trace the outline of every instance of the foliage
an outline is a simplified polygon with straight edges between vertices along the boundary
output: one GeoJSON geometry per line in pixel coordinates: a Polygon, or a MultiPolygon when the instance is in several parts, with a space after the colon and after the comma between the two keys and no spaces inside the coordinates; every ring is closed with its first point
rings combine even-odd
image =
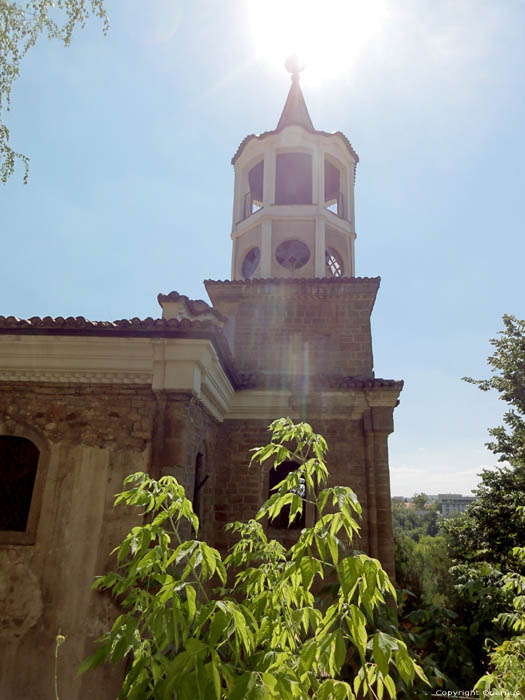
{"type": "Polygon", "coordinates": [[[426,504],[428,503],[428,495],[423,492],[419,493],[415,493],[412,499],[412,500],[415,505],[417,509],[424,509],[426,504]]]}
{"type": "Polygon", "coordinates": [[[483,391],[494,389],[500,394],[500,398],[511,407],[503,416],[504,425],[488,430],[494,440],[486,445],[493,452],[498,455],[500,461],[508,461],[514,466],[525,467],[525,322],[510,315],[503,315],[504,327],[499,338],[491,339],[490,343],[495,347],[495,351],[487,360],[492,369],[493,377],[483,380],[476,380],[466,377],[465,381],[476,385],[483,391]]]}
{"type": "Polygon", "coordinates": [[[395,674],[399,682],[410,686],[416,674],[423,676],[398,634],[376,628],[386,600],[396,593],[380,563],[364,554],[350,553],[343,540],[351,540],[359,529],[355,518],[362,512],[354,492],[348,487],[326,487],[325,440],[304,423],[295,425],[288,419],[280,419],[271,424],[271,443],[255,450],[251,462],[273,461],[274,469],[285,460],[295,460],[299,468],[287,476],[249,523],[234,522],[229,528],[240,537],[226,558],[203,541],[182,539],[181,532],[188,521],[197,533],[199,523],[181,485],[170,475],[156,481],[141,472],[126,478],[128,489],[117,496],[116,503],[139,507],[150,521],[133,529],[116,550],[118,569],[95,580],[95,588],[109,591],[121,601],[123,612],[80,670],[92,668],[109,658],[114,664],[126,656],[128,663],[120,698],[145,700],[210,698],[238,700],[253,698],[372,698],[396,697],[395,674]],[[275,518],[288,505],[290,523],[308,502],[318,516],[313,527],[303,529],[296,543],[287,550],[277,541],[267,539],[260,520],[275,518]],[[324,581],[329,583],[335,595],[329,605],[314,595],[324,581]]]}
{"type": "Polygon", "coordinates": [[[482,470],[480,483],[475,491],[476,499],[467,509],[466,513],[454,518],[446,519],[440,527],[447,539],[451,559],[458,563],[470,563],[478,561],[486,561],[499,567],[504,571],[513,569],[520,564],[512,556],[512,549],[517,544],[525,542],[525,522],[518,512],[518,507],[525,504],[525,469],[517,468],[500,467],[494,470],[482,470]]]}
{"type": "Polygon", "coordinates": [[[503,461],[507,460],[511,466],[500,467],[494,470],[482,470],[481,482],[475,492],[476,499],[463,515],[445,522],[441,528],[448,541],[451,558],[456,562],[465,564],[482,561],[495,565],[504,572],[520,566],[511,553],[516,545],[525,542],[525,522],[518,512],[518,508],[525,504],[525,322],[508,315],[503,316],[504,330],[500,332],[499,337],[490,341],[496,351],[487,359],[494,376],[484,380],[464,379],[485,391],[495,389],[510,407],[503,417],[504,425],[488,430],[494,440],[486,445],[503,461]]]}
{"type": "MultiPolygon", "coordinates": [[[[470,647],[470,637],[468,625],[462,622],[457,612],[447,607],[435,605],[414,606],[411,593],[404,591],[405,603],[410,603],[413,608],[410,612],[404,613],[401,619],[404,630],[404,640],[422,667],[434,690],[446,688],[447,691],[456,691],[471,687],[473,682],[479,675],[476,671],[476,659],[470,647]]],[[[412,700],[428,697],[428,691],[422,687],[418,695],[414,694],[407,696],[412,700]]]]}
{"type": "Polygon", "coordinates": [[[401,589],[409,589],[417,598],[418,604],[425,606],[447,607],[451,605],[455,598],[454,583],[449,571],[451,564],[447,551],[446,540],[442,537],[423,536],[417,543],[402,533],[395,533],[395,557],[397,582],[401,589]]]}
{"type": "MultiPolygon", "coordinates": [[[[482,677],[474,688],[488,694],[489,690],[494,697],[496,690],[520,692],[521,696],[525,695],[525,576],[515,573],[504,576],[504,588],[507,592],[512,593],[512,611],[500,613],[494,621],[498,626],[520,633],[504,641],[494,648],[490,656],[490,664],[493,670],[482,677]]],[[[525,563],[525,547],[515,547],[513,554],[525,563]]]]}
{"type": "MultiPolygon", "coordinates": [[[[503,584],[503,590],[512,597],[512,608],[511,612],[506,611],[501,613],[493,621],[502,628],[518,633],[511,638],[504,641],[493,649],[490,656],[490,663],[492,670],[484,675],[475,685],[475,689],[486,695],[498,696],[496,691],[507,691],[507,695],[518,692],[521,697],[525,696],[525,576],[515,572],[504,575],[503,584]]],[[[513,547],[513,556],[525,565],[525,547],[513,547]]],[[[520,508],[518,514],[523,517],[524,508],[520,508]]]]}
{"type": "Polygon", "coordinates": [[[11,0],[0,0],[0,180],[5,183],[15,170],[16,160],[21,162],[25,170],[24,182],[28,181],[28,157],[13,150],[9,144],[10,132],[5,122],[5,114],[10,108],[12,86],[19,74],[21,61],[29,49],[33,47],[42,35],[51,40],[57,40],[69,46],[75,27],[83,27],[91,14],[103,20],[104,32],[108,30],[109,24],[102,0],[32,0],[22,3],[11,0]]]}
{"type": "Polygon", "coordinates": [[[483,390],[496,389],[510,406],[504,417],[504,426],[489,430],[493,440],[488,446],[502,460],[508,460],[511,465],[492,470],[483,470],[475,501],[463,515],[439,521],[440,534],[425,551],[426,538],[422,532],[423,523],[414,520],[393,507],[396,550],[396,566],[398,583],[414,592],[405,598],[403,621],[405,640],[423,667],[433,687],[440,686],[451,692],[469,688],[482,676],[475,687],[481,696],[484,691],[494,697],[522,697],[525,693],[525,578],[525,561],[516,545],[525,543],[525,522],[519,511],[525,499],[525,322],[505,315],[505,328],[500,338],[491,341],[496,350],[489,360],[494,376],[488,380],[465,379],[483,390]],[[432,580],[443,581],[442,589],[432,587],[432,580]],[[519,634],[508,640],[509,628],[519,634]],[[490,660],[491,671],[487,674],[487,665],[490,660]]]}
{"type": "Polygon", "coordinates": [[[438,513],[436,509],[425,509],[424,513],[417,512],[415,509],[405,507],[405,505],[393,501],[392,506],[393,528],[395,533],[401,533],[418,542],[420,538],[427,535],[436,536],[439,530],[438,523],[438,513]]]}

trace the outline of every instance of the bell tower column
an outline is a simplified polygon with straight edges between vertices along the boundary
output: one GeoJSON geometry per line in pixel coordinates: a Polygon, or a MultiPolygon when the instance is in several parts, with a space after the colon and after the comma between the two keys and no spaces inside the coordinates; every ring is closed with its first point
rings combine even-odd
{"type": "Polygon", "coordinates": [[[261,221],[261,249],[260,276],[263,278],[271,278],[271,251],[272,229],[272,223],[271,219],[266,218],[261,221]]]}
{"type": "Polygon", "coordinates": [[[315,216],[315,277],[326,277],[325,266],[325,252],[326,248],[325,233],[325,220],[320,216],[315,216]]]}

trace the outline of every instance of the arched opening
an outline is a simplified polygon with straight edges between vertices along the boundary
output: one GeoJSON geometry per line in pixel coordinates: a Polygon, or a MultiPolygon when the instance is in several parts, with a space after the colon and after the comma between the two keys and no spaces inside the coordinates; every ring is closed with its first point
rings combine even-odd
{"type": "Polygon", "coordinates": [[[325,158],[325,193],[324,191],[325,207],[341,218],[345,218],[345,206],[344,197],[342,191],[342,179],[340,170],[329,160],[325,158]]]}
{"type": "MultiPolygon", "coordinates": [[[[274,520],[269,523],[271,527],[279,529],[287,529],[300,530],[305,527],[306,519],[306,504],[303,504],[303,513],[299,516],[297,515],[293,521],[289,525],[290,506],[285,506],[274,520]]],[[[275,493],[272,489],[279,484],[291,473],[297,470],[298,464],[293,461],[285,461],[276,467],[271,469],[269,475],[269,497],[275,493]]],[[[299,488],[294,492],[301,497],[305,497],[306,489],[303,481],[299,488]]]]}
{"type": "Polygon", "coordinates": [[[40,452],[36,445],[27,438],[9,435],[0,435],[0,531],[25,532],[27,528],[37,471],[40,452]]]}
{"type": "Polygon", "coordinates": [[[276,159],[276,182],[275,203],[279,205],[290,204],[312,204],[312,155],[305,153],[279,153],[276,159]]]}
{"type": "Polygon", "coordinates": [[[244,195],[243,206],[243,219],[247,218],[252,214],[262,208],[263,204],[263,192],[264,170],[264,162],[262,159],[248,171],[248,185],[249,191],[244,195]]]}

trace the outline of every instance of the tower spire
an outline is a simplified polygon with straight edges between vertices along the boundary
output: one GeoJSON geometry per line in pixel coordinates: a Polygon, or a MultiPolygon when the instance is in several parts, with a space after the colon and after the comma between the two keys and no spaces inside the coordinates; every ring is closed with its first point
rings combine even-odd
{"type": "Polygon", "coordinates": [[[315,131],[312,121],[309,114],[299,82],[300,74],[304,69],[304,65],[296,55],[289,56],[285,63],[285,67],[291,74],[291,79],[292,83],[289,93],[276,129],[277,133],[288,126],[295,125],[301,126],[310,131],[315,131]]]}

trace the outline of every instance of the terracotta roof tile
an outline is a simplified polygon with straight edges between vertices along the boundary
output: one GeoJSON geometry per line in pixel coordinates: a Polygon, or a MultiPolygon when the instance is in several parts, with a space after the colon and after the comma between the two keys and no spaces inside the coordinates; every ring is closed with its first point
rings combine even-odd
{"type": "Polygon", "coordinates": [[[274,284],[285,285],[310,284],[313,282],[325,285],[340,285],[341,283],[360,284],[374,282],[380,282],[381,278],[379,276],[375,277],[336,277],[302,278],[255,278],[244,280],[204,280],[204,284],[239,285],[249,285],[256,286],[270,283],[274,284]]]}
{"type": "MultiPolygon", "coordinates": [[[[233,157],[231,163],[234,165],[250,140],[254,139],[259,140],[263,140],[267,137],[278,133],[283,129],[275,129],[273,130],[267,131],[260,134],[250,134],[243,139],[233,157]]],[[[339,136],[348,150],[355,159],[357,164],[359,161],[358,155],[345,135],[340,131],[330,132],[315,129],[311,130],[307,129],[307,131],[316,135],[329,137],[332,136],[339,136]]],[[[356,169],[354,168],[354,174],[356,169]]]]}

